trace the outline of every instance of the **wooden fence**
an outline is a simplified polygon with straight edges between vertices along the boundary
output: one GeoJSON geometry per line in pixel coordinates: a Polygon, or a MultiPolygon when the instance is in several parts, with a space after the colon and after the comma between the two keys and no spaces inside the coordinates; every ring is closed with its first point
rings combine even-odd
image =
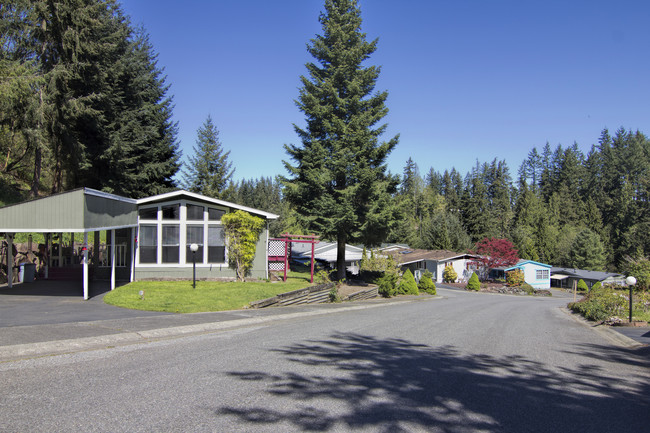
{"type": "Polygon", "coordinates": [[[361,300],[372,299],[378,297],[378,288],[374,287],[369,289],[353,293],[348,296],[342,300],[351,301],[357,301],[361,300]]]}
{"type": "Polygon", "coordinates": [[[335,287],[335,283],[326,283],[305,288],[285,293],[267,299],[251,302],[251,308],[262,308],[272,306],[282,306],[316,303],[324,303],[329,302],[330,298],[329,297],[330,291],[335,287]]]}

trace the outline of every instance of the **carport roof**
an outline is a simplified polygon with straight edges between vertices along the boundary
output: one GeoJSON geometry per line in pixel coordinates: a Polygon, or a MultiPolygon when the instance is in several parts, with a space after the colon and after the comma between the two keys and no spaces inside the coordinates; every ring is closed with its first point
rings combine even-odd
{"type": "Polygon", "coordinates": [[[132,199],[87,188],[81,188],[66,192],[11,205],[0,208],[0,233],[35,232],[47,233],[68,232],[87,232],[116,229],[137,226],[137,201],[132,199]]]}

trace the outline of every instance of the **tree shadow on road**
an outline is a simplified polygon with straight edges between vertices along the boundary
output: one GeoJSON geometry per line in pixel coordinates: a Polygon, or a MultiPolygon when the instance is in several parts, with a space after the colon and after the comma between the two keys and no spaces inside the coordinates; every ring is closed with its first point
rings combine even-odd
{"type": "Polygon", "coordinates": [[[475,431],[534,432],[560,431],[567,432],[644,431],[650,420],[649,387],[646,377],[618,377],[605,372],[602,364],[582,365],[560,369],[516,355],[500,357],[463,354],[453,347],[432,347],[399,339],[383,339],[351,333],[337,333],[328,338],[295,345],[275,350],[292,362],[295,368],[280,374],[271,374],[261,371],[236,371],[227,374],[243,381],[258,382],[267,394],[282,400],[284,411],[266,407],[224,406],[217,409],[218,416],[232,416],[249,425],[291,425],[295,430],[316,431],[359,429],[384,432],[421,431],[462,432],[475,431]]]}

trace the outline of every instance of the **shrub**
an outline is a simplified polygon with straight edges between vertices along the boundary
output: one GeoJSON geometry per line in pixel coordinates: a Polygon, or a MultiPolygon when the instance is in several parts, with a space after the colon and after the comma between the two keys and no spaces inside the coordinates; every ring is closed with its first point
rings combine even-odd
{"type": "Polygon", "coordinates": [[[419,295],[418,287],[413,275],[408,268],[404,273],[398,287],[397,291],[399,294],[414,295],[419,295]]]}
{"type": "Polygon", "coordinates": [[[588,291],[588,287],[584,280],[582,279],[580,279],[577,284],[577,290],[583,292],[584,292],[588,291]]]}
{"type": "Polygon", "coordinates": [[[524,274],[523,270],[519,269],[515,269],[506,273],[506,285],[512,287],[518,287],[525,283],[524,274]]]}
{"type": "Polygon", "coordinates": [[[519,287],[529,295],[533,295],[535,294],[535,290],[531,285],[527,283],[524,283],[519,287]]]}
{"type": "Polygon", "coordinates": [[[397,275],[392,273],[386,273],[377,280],[378,288],[378,293],[382,296],[388,298],[395,296],[396,293],[397,275]]]}
{"type": "Polygon", "coordinates": [[[629,301],[626,295],[609,287],[603,287],[595,291],[593,291],[584,296],[580,301],[571,303],[567,306],[573,311],[583,315],[586,319],[596,321],[603,321],[613,316],[625,315],[629,301]]]}
{"type": "Polygon", "coordinates": [[[436,288],[435,284],[432,278],[433,274],[428,270],[423,273],[421,277],[418,285],[418,289],[427,293],[434,295],[436,295],[436,288]]]}
{"type": "Polygon", "coordinates": [[[338,288],[336,286],[332,288],[329,293],[329,301],[332,303],[338,303],[342,301],[338,292],[338,288]]]}
{"type": "Polygon", "coordinates": [[[323,284],[331,282],[330,276],[328,271],[324,270],[319,270],[314,276],[314,281],[318,284],[323,284]]]}
{"type": "Polygon", "coordinates": [[[596,282],[591,288],[590,292],[598,292],[602,287],[602,286],[601,282],[596,282]]]}
{"type": "Polygon", "coordinates": [[[448,283],[452,283],[456,281],[458,277],[458,276],[452,265],[447,265],[449,266],[446,266],[443,272],[443,281],[448,283]]]}
{"type": "Polygon", "coordinates": [[[477,274],[474,272],[470,278],[466,286],[467,291],[468,290],[479,291],[480,289],[480,282],[477,274]]]}

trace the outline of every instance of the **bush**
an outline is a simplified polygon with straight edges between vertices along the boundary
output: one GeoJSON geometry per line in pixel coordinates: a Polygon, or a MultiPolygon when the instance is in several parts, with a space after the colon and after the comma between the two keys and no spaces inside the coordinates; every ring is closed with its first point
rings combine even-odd
{"type": "Polygon", "coordinates": [[[432,278],[433,274],[428,270],[423,273],[421,277],[418,285],[418,289],[427,293],[434,295],[436,295],[436,288],[435,284],[432,278]]]}
{"type": "Polygon", "coordinates": [[[404,273],[398,287],[397,291],[399,294],[412,295],[419,295],[418,287],[413,275],[408,268],[404,273]]]}
{"type": "Polygon", "coordinates": [[[524,284],[525,282],[524,274],[523,270],[519,269],[515,269],[506,273],[506,285],[512,287],[518,287],[524,284]]]}
{"type": "Polygon", "coordinates": [[[446,266],[443,272],[443,281],[448,283],[452,283],[456,281],[458,277],[458,276],[452,265],[447,265],[449,266],[446,266]]]}
{"type": "Polygon", "coordinates": [[[467,291],[468,290],[479,291],[480,289],[480,282],[477,274],[474,272],[470,278],[466,286],[467,291]]]}
{"type": "Polygon", "coordinates": [[[598,292],[602,287],[602,286],[601,282],[596,282],[591,288],[590,292],[598,292]]]}
{"type": "Polygon", "coordinates": [[[521,289],[529,295],[533,295],[535,294],[535,290],[531,285],[527,283],[523,283],[520,287],[521,289]]]}
{"type": "Polygon", "coordinates": [[[382,296],[388,298],[395,296],[396,293],[397,275],[392,273],[386,273],[377,280],[378,288],[378,293],[382,296]]]}
{"type": "Polygon", "coordinates": [[[579,301],[568,304],[568,308],[577,313],[583,315],[586,319],[596,321],[603,321],[613,316],[621,316],[625,315],[629,301],[626,295],[618,292],[609,287],[603,287],[595,291],[590,292],[579,301]]]}
{"type": "Polygon", "coordinates": [[[581,292],[585,292],[588,291],[588,287],[584,280],[582,279],[580,279],[577,284],[577,290],[581,292]]]}
{"type": "Polygon", "coordinates": [[[342,301],[338,292],[338,288],[336,286],[332,288],[329,293],[329,301],[332,303],[339,303],[342,301]]]}

